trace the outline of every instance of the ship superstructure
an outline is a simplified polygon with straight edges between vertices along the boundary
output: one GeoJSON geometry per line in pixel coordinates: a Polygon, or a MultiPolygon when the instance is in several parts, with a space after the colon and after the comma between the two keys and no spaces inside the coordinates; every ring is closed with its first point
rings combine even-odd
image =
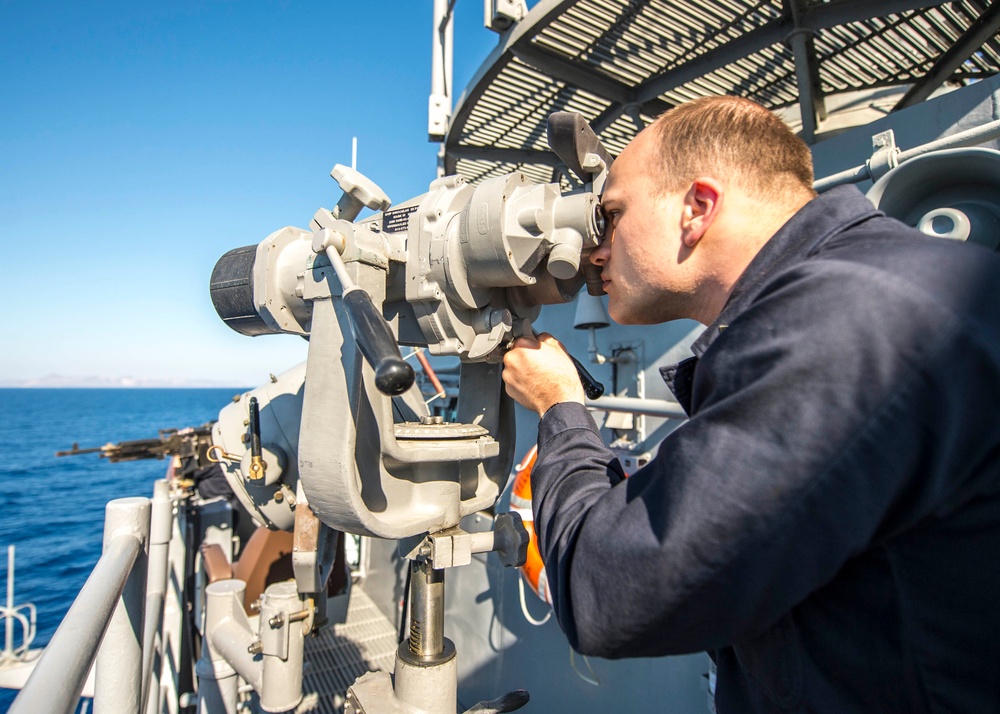
{"type": "Polygon", "coordinates": [[[712,684],[705,655],[623,662],[588,661],[572,653],[542,599],[526,592],[516,566],[523,565],[528,534],[507,489],[513,469],[533,445],[536,419],[514,411],[500,384],[500,357],[509,340],[537,328],[554,332],[606,391],[588,403],[627,473],[641,467],[684,415],[656,374],[659,367],[682,359],[701,328],[694,322],[671,323],[655,330],[610,326],[597,291],[587,288],[587,253],[601,236],[600,190],[615,155],[660,112],[692,98],[719,93],[749,97],[777,111],[812,145],[820,190],[840,183],[857,182],[882,209],[932,234],[997,248],[1000,219],[996,140],[1000,132],[1000,10],[987,2],[883,2],[788,0],[701,2],[542,0],[534,4],[488,1],[485,22],[498,31],[498,44],[453,107],[450,95],[450,3],[434,3],[435,62],[429,134],[441,143],[440,174],[425,194],[393,205],[373,181],[344,166],[333,169],[344,195],[338,204],[222,257],[212,278],[212,298],[222,319],[243,334],[292,333],[310,338],[309,361],[226,405],[212,428],[171,434],[174,466],[152,498],[111,503],[100,575],[84,591],[10,711],[68,711],[75,707],[93,658],[97,658],[95,710],[217,714],[241,711],[402,712],[513,711],[531,697],[525,711],[706,711],[712,684]]]}

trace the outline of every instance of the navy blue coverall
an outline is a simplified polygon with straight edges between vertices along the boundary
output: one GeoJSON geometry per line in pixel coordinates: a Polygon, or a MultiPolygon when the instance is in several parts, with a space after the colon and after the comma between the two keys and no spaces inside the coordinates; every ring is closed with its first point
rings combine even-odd
{"type": "Polygon", "coordinates": [[[693,345],[694,357],[662,372],[691,418],[666,438],[653,461],[626,480],[584,406],[567,402],[550,408],[539,424],[539,458],[531,475],[535,522],[560,625],[579,652],[611,658],[657,656],[708,650],[719,667],[716,700],[718,712],[1000,712],[1000,258],[982,247],[927,237],[880,213],[854,188],[839,188],[810,201],[773,236],[742,275],[721,315],[693,345]]]}

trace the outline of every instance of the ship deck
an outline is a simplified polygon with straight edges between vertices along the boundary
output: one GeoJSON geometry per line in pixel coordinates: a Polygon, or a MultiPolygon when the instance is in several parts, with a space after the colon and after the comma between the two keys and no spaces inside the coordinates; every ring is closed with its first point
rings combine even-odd
{"type": "Polygon", "coordinates": [[[319,714],[340,714],[343,710],[346,691],[358,677],[369,671],[383,671],[392,672],[397,644],[397,631],[360,586],[356,584],[351,591],[346,621],[323,630],[318,637],[306,639],[305,654],[306,665],[303,676],[304,699],[297,712],[315,712],[319,714]]]}

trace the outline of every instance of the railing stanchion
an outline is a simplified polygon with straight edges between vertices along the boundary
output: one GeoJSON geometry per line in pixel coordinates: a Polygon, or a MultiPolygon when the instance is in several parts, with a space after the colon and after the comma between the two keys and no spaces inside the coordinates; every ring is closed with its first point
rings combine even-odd
{"type": "Polygon", "coordinates": [[[168,480],[160,479],[154,483],[148,551],[149,555],[146,594],[146,604],[143,641],[141,712],[156,711],[155,704],[158,697],[161,663],[158,658],[162,648],[157,646],[157,640],[160,636],[169,560],[168,552],[173,526],[173,503],[170,497],[168,480]]]}
{"type": "Polygon", "coordinates": [[[97,655],[94,706],[94,714],[139,714],[142,691],[141,681],[143,657],[142,649],[147,563],[146,545],[149,537],[151,504],[147,498],[128,498],[112,501],[107,505],[104,538],[105,553],[109,550],[113,542],[123,537],[137,539],[142,544],[109,623],[97,655]]]}
{"type": "Polygon", "coordinates": [[[7,596],[5,619],[5,639],[4,658],[12,658],[14,649],[13,645],[14,635],[14,620],[13,616],[14,608],[14,589],[15,577],[14,573],[15,563],[15,545],[8,545],[7,596]]]}

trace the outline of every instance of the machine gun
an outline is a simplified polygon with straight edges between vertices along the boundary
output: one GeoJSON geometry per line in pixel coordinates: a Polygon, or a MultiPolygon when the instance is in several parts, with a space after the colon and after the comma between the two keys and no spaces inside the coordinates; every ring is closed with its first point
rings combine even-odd
{"type": "MultiPolygon", "coordinates": [[[[564,194],[558,183],[535,184],[520,172],[492,178],[474,187],[454,175],[433,180],[427,193],[394,206],[373,181],[339,164],[331,173],[344,192],[334,210],[318,209],[307,229],[284,227],[258,244],[232,250],[219,259],[211,278],[211,295],[218,314],[232,328],[248,336],[287,332],[309,338],[308,361],[223,408],[213,430],[209,458],[219,462],[242,505],[266,527],[294,532],[293,568],[304,625],[278,634],[261,623],[257,639],[246,622],[230,628],[232,613],[242,611],[240,588],[219,583],[208,586],[207,619],[228,635],[205,634],[214,662],[227,663],[258,688],[265,712],[296,705],[289,687],[290,652],[301,654],[301,633],[308,632],[333,560],[337,531],[398,541],[398,552],[410,561],[410,636],[397,650],[394,679],[386,673],[368,673],[350,687],[345,712],[455,713],[457,669],[455,646],[443,636],[445,569],[470,563],[474,553],[496,551],[506,566],[523,564],[528,538],[517,514],[499,514],[490,533],[467,533],[460,528],[463,517],[492,509],[511,473],[514,445],[514,406],[502,387],[500,363],[510,341],[529,331],[543,304],[570,302],[585,283],[598,292],[601,282],[586,257],[601,241],[605,224],[598,197],[612,159],[581,116],[562,112],[549,119],[549,146],[578,177],[583,187],[564,194]],[[431,415],[414,384],[414,371],[400,356],[399,344],[459,358],[457,417],[453,423],[431,415]],[[231,640],[236,629],[263,661],[263,668],[247,663],[231,640]],[[376,213],[356,221],[365,206],[376,213]]],[[[491,706],[493,711],[512,711],[527,699],[514,694],[491,706]]]]}
{"type": "Polygon", "coordinates": [[[182,429],[160,429],[158,438],[123,441],[116,443],[108,443],[102,446],[80,449],[78,443],[74,443],[70,450],[55,452],[58,457],[97,453],[112,463],[151,459],[163,459],[168,456],[177,456],[183,458],[203,456],[211,445],[211,434],[214,421],[198,427],[190,427],[182,429]]]}

